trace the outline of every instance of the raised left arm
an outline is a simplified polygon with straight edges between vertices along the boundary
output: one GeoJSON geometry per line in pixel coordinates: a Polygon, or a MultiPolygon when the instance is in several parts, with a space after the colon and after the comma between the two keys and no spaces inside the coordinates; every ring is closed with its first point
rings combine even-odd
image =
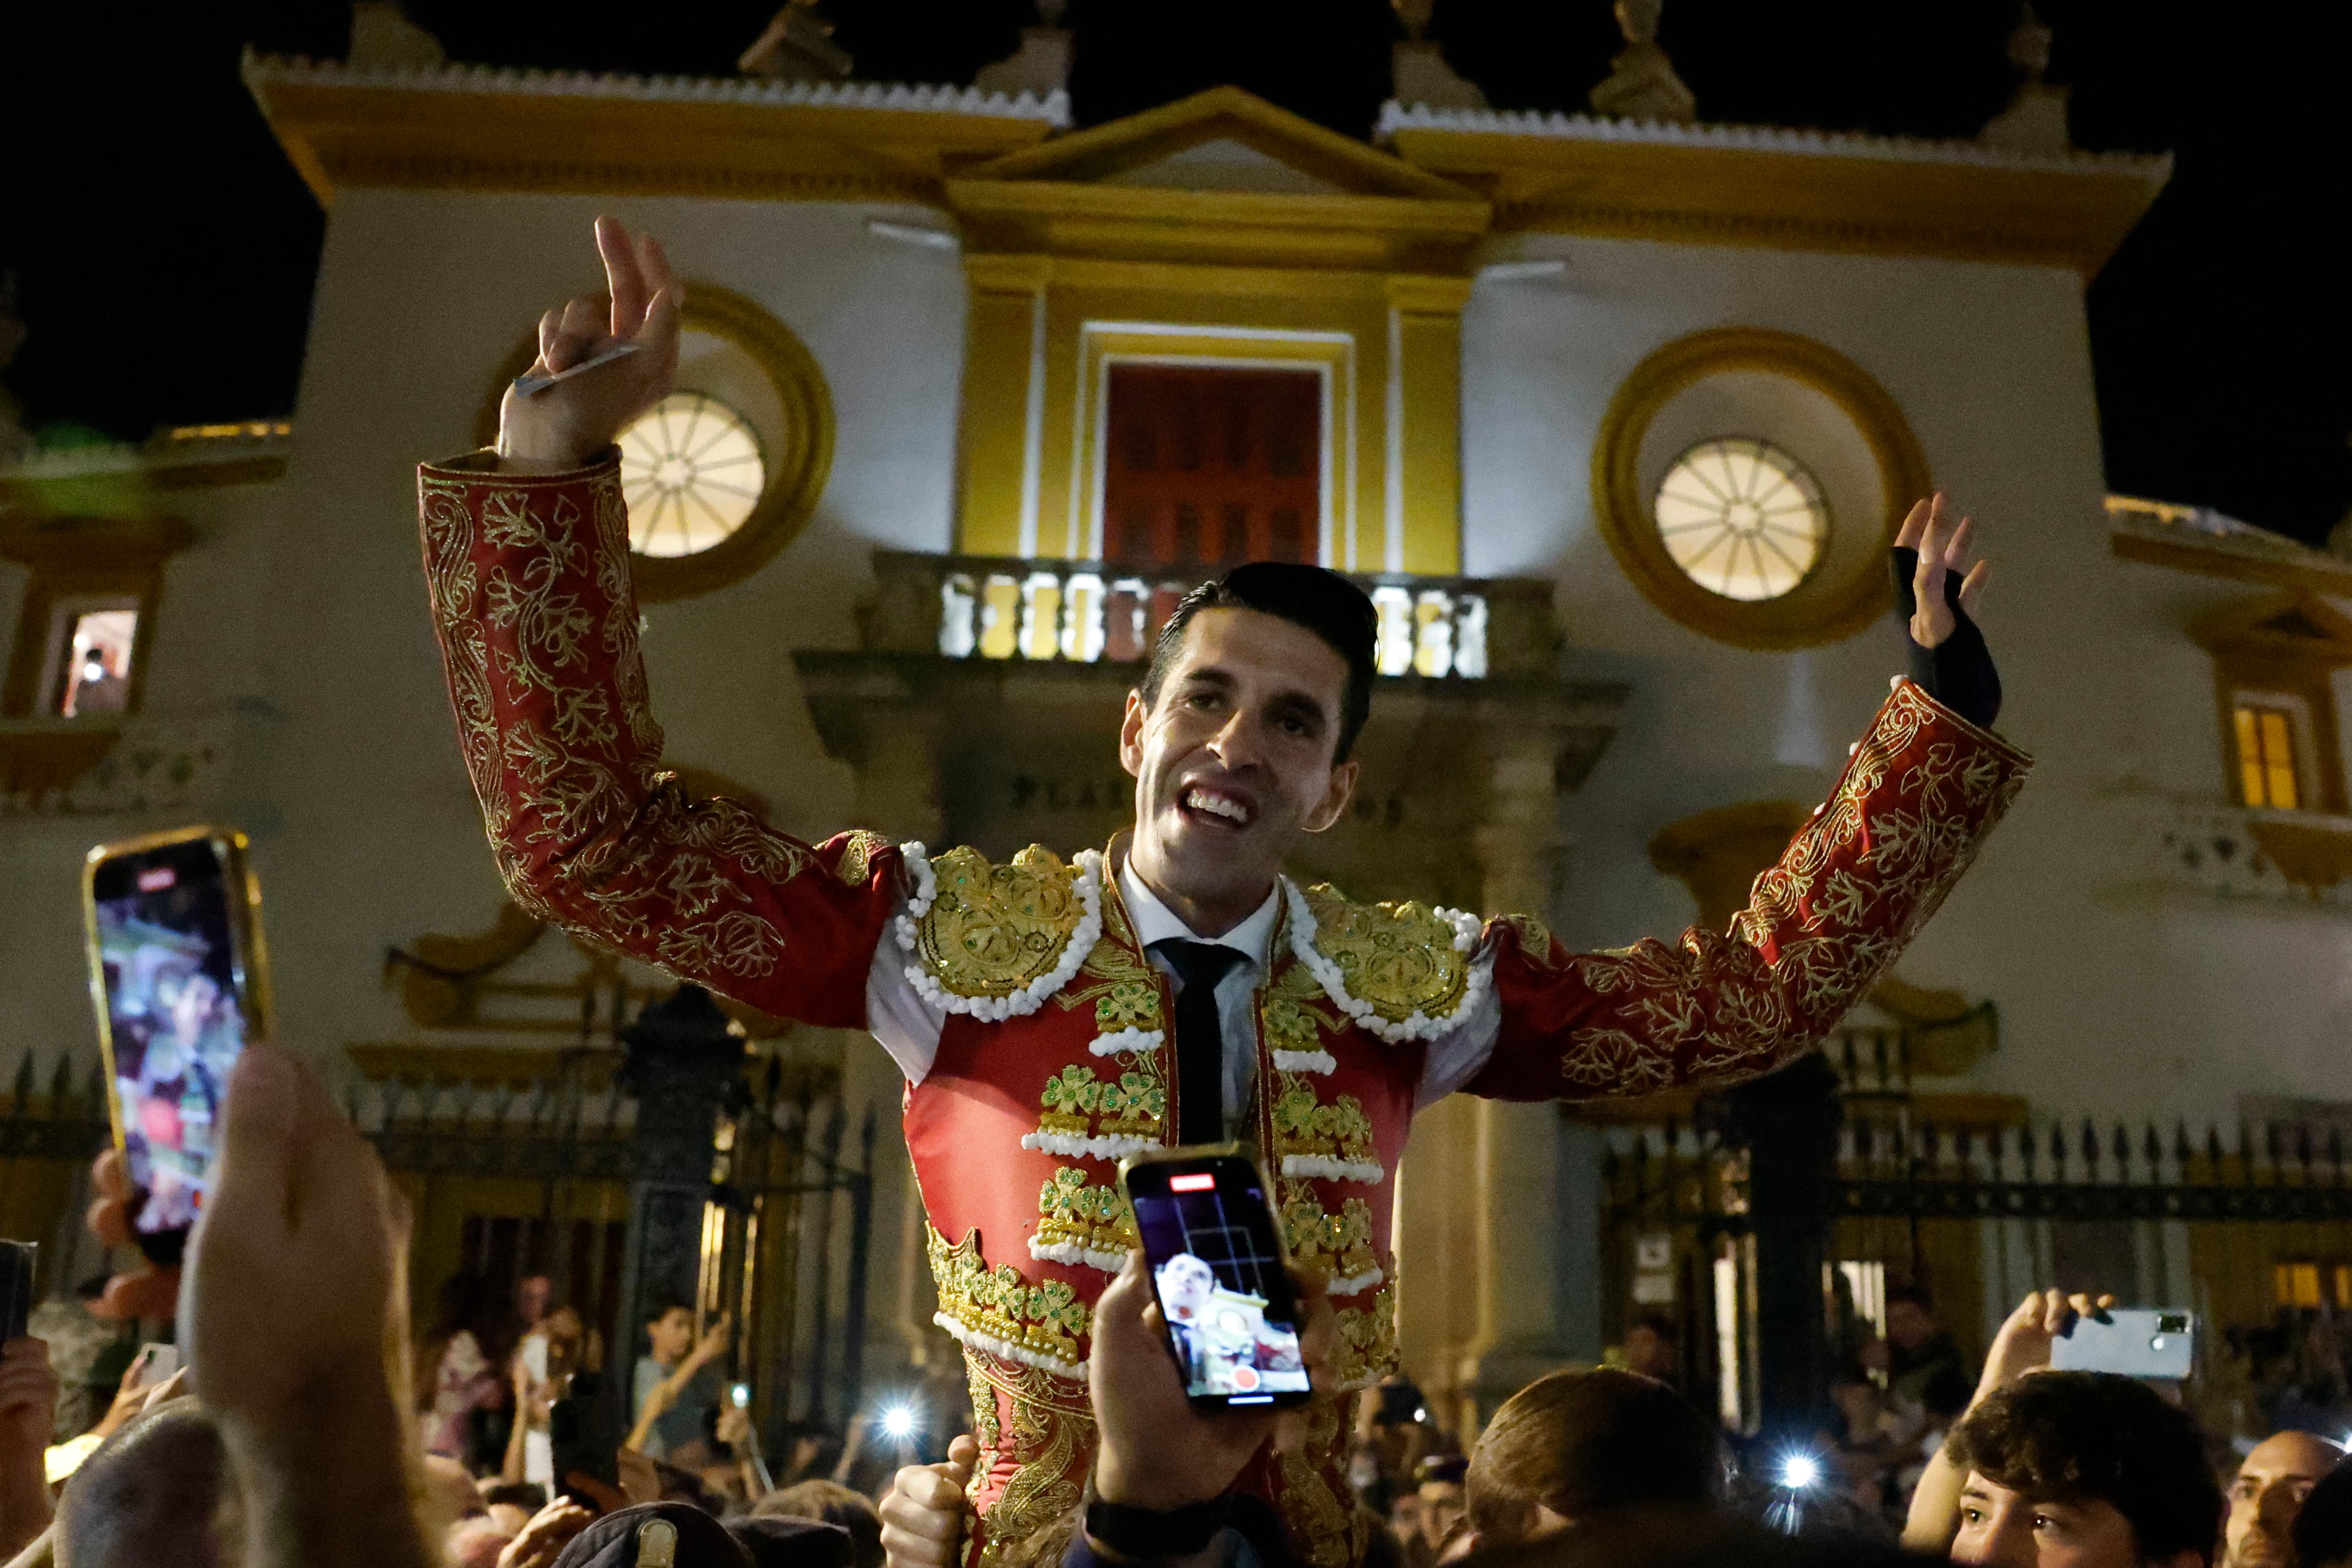
{"type": "Polygon", "coordinates": [[[1814,1046],[1874,984],[1951,889],[2014,797],[2032,764],[2024,754],[1900,679],[1825,803],[1762,877],[1727,933],[1691,927],[1674,946],[1651,939],[1622,951],[1571,955],[1537,921],[1507,916],[1488,925],[1502,1021],[1494,1052],[1466,1090],[1500,1100],[1580,1100],[1645,1095],[1685,1085],[1726,1083],[1765,1074],[1814,1046]]]}

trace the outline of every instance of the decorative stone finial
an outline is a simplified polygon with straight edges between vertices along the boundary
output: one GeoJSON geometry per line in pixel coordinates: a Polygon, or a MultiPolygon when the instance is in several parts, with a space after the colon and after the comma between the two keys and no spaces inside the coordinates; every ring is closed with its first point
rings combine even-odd
{"type": "Polygon", "coordinates": [[[832,26],[818,12],[816,0],[791,0],[775,16],[765,31],[739,58],[739,68],[746,74],[789,81],[829,81],[848,78],[853,68],[853,57],[831,41],[832,26]]]}
{"type": "Polygon", "coordinates": [[[973,82],[982,90],[1016,96],[1024,90],[1043,99],[1055,90],[1066,89],[1072,61],[1072,34],[1061,25],[1068,0],[1035,0],[1035,12],[1040,25],[1022,28],[1022,45],[1014,54],[980,68],[973,82]]]}
{"type": "Polygon", "coordinates": [[[1450,109],[1483,109],[1488,104],[1480,88],[1455,73],[1444,59],[1441,45],[1424,37],[1433,11],[1434,0],[1391,0],[1391,4],[1407,35],[1392,47],[1392,99],[1400,105],[1450,109]]]}
{"type": "Polygon", "coordinates": [[[1664,0],[1617,0],[1613,9],[1627,47],[1613,58],[1612,75],[1591,91],[1590,103],[1595,113],[1641,121],[1688,122],[1696,119],[1695,96],[1675,70],[1667,56],[1655,41],[1664,0]]]}
{"type": "Polygon", "coordinates": [[[352,71],[413,69],[429,69],[446,64],[446,55],[436,37],[411,20],[397,0],[355,0],[352,7],[352,30],[345,65],[352,71]]]}
{"type": "Polygon", "coordinates": [[[2008,107],[1986,124],[1978,135],[1980,142],[2011,152],[2050,155],[2063,154],[2073,149],[2066,119],[2070,88],[2050,84],[2043,79],[2051,60],[2053,33],[2029,1],[2020,6],[2019,20],[2008,41],[2008,58],[2019,75],[2019,84],[2008,107]]]}

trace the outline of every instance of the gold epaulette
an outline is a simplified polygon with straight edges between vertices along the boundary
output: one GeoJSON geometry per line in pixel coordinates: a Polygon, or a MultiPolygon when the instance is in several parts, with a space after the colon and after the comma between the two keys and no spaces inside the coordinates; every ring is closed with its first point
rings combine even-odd
{"type": "Polygon", "coordinates": [[[919,989],[944,1008],[994,1021],[1033,1011],[1073,977],[1101,933],[1101,857],[1097,851],[1083,851],[1072,865],[1034,844],[999,867],[968,846],[929,859],[911,846],[908,861],[917,887],[899,925],[899,942],[914,959],[907,972],[919,989]]]}
{"type": "Polygon", "coordinates": [[[1475,962],[1480,927],[1475,918],[1461,911],[1433,908],[1418,902],[1361,904],[1325,883],[1304,889],[1288,883],[1291,946],[1332,1001],[1374,1034],[1393,1043],[1441,1035],[1461,1020],[1488,984],[1487,967],[1475,962]]]}

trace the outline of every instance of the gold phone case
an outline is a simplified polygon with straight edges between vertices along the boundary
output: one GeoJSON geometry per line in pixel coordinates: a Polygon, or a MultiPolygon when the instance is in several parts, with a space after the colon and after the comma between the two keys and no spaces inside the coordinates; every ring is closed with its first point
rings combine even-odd
{"type": "Polygon", "coordinates": [[[104,1066],[110,1126],[117,1152],[125,1149],[123,1112],[119,1095],[110,1005],[107,995],[94,889],[98,868],[107,861],[178,844],[210,841],[221,861],[233,942],[238,963],[237,1000],[255,1039],[270,1037],[271,1003],[261,919],[261,895],[248,861],[248,839],[237,829],[202,825],[95,846],[86,857],[81,890],[90,985],[104,1066]]]}

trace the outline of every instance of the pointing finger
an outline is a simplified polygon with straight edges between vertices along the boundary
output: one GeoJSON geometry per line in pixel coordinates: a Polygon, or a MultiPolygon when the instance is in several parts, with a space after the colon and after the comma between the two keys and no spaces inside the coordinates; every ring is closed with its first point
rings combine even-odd
{"type": "Polygon", "coordinates": [[[649,293],[629,231],[617,218],[599,216],[595,224],[595,239],[606,273],[611,303],[610,330],[612,336],[626,339],[635,335],[643,320],[649,293]]]}

